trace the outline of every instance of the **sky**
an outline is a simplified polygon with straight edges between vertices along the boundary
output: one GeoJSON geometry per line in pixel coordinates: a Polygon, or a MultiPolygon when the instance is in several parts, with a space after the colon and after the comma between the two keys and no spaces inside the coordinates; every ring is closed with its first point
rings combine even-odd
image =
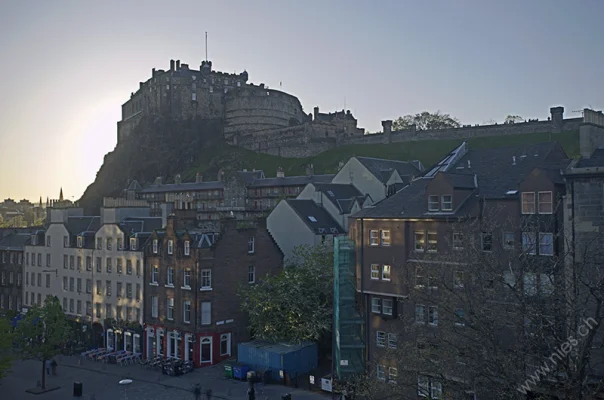
{"type": "Polygon", "coordinates": [[[215,70],[234,72],[248,71],[251,83],[263,83],[298,96],[308,114],[317,105],[323,113],[350,108],[362,127],[374,132],[382,129],[379,121],[426,110],[449,113],[466,125],[504,120],[507,115],[546,119],[552,106],[564,105],[566,117],[579,117],[583,108],[604,109],[604,53],[602,49],[604,0],[454,0],[381,0],[367,1],[345,0],[211,0],[148,1],[128,0],[4,0],[0,2],[0,75],[2,92],[0,106],[0,198],[22,199],[57,198],[62,187],[66,198],[77,200],[95,177],[105,154],[114,149],[121,106],[151,74],[152,68],[168,69],[170,58],[197,67],[205,57],[204,34],[208,31],[208,56],[215,70]]]}

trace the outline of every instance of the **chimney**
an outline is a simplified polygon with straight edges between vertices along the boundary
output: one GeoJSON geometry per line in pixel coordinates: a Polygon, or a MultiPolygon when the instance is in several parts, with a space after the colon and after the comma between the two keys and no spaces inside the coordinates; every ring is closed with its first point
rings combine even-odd
{"type": "Polygon", "coordinates": [[[182,175],[178,174],[176,175],[174,180],[175,184],[180,184],[182,183],[181,176],[182,175]]]}
{"type": "Polygon", "coordinates": [[[319,111],[319,107],[317,106],[315,107],[314,108],[314,114],[313,114],[315,122],[318,118],[319,111]]]}
{"type": "Polygon", "coordinates": [[[561,130],[563,123],[563,121],[564,107],[560,106],[556,107],[554,107],[550,108],[551,119],[553,127],[555,132],[559,132],[561,130]]]}
{"type": "Polygon", "coordinates": [[[154,77],[156,73],[156,69],[154,67],[152,70],[152,77],[154,77]]]}
{"type": "Polygon", "coordinates": [[[203,178],[202,174],[198,172],[197,174],[196,172],[196,178],[195,182],[197,183],[201,183],[203,182],[203,178]]]}
{"type": "Polygon", "coordinates": [[[176,63],[176,70],[180,70],[180,60],[177,60],[176,63]]]}
{"type": "Polygon", "coordinates": [[[313,164],[308,164],[306,167],[306,174],[307,176],[311,176],[314,175],[314,168],[313,164]]]}
{"type": "Polygon", "coordinates": [[[162,185],[162,177],[160,176],[158,176],[155,180],[153,184],[156,185],[162,185]]]}
{"type": "Polygon", "coordinates": [[[385,120],[381,122],[383,129],[384,136],[385,135],[390,135],[392,132],[392,127],[393,121],[391,120],[385,120]]]}
{"type": "Polygon", "coordinates": [[[340,171],[343,167],[345,165],[344,161],[339,161],[338,165],[338,169],[336,170],[340,171]]]}
{"type": "Polygon", "coordinates": [[[175,62],[174,60],[170,60],[170,71],[174,71],[175,67],[175,62]]]}
{"type": "Polygon", "coordinates": [[[276,177],[281,178],[285,176],[284,173],[283,167],[279,166],[281,167],[278,167],[276,177]]]}
{"type": "Polygon", "coordinates": [[[175,227],[175,220],[176,218],[174,214],[170,213],[167,217],[166,224],[166,230],[169,231],[174,231],[175,227]]]}
{"type": "Polygon", "coordinates": [[[512,156],[512,165],[516,165],[516,156],[512,156]]]}

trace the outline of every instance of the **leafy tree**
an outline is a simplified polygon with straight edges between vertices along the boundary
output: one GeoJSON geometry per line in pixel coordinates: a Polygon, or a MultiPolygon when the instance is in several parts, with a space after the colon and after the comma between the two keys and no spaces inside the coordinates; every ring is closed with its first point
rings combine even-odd
{"type": "Polygon", "coordinates": [[[521,116],[517,115],[508,115],[505,120],[504,123],[505,124],[513,124],[517,122],[523,122],[524,120],[521,116]]]}
{"type": "Polygon", "coordinates": [[[42,388],[45,389],[45,364],[46,360],[50,360],[60,353],[61,345],[69,340],[71,331],[68,322],[57,297],[48,297],[42,307],[35,305],[30,308],[24,318],[18,322],[16,333],[16,339],[20,345],[18,349],[23,359],[36,359],[42,361],[42,388]]]}
{"type": "Polygon", "coordinates": [[[417,130],[435,130],[452,128],[456,128],[460,127],[460,123],[458,119],[452,117],[448,114],[443,114],[439,111],[432,113],[425,111],[412,115],[407,115],[400,117],[393,122],[393,130],[401,130],[408,129],[414,124],[417,130]]]}
{"type": "Polygon", "coordinates": [[[333,248],[327,245],[315,246],[302,245],[294,249],[294,256],[283,271],[277,275],[271,275],[259,280],[256,284],[243,286],[239,293],[242,300],[242,308],[249,315],[250,326],[256,337],[268,340],[297,342],[318,340],[325,334],[331,331],[333,308],[333,248]]]}
{"type": "Polygon", "coordinates": [[[12,365],[13,357],[13,337],[14,337],[10,323],[8,317],[4,317],[0,316],[0,379],[4,377],[9,372],[12,365]]]}

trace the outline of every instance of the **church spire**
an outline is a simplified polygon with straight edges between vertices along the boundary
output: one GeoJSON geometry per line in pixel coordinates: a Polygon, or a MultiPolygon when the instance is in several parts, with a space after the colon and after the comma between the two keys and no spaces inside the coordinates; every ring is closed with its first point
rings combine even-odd
{"type": "Polygon", "coordinates": [[[39,203],[39,207],[42,208],[42,196],[40,196],[39,203]]]}
{"type": "Polygon", "coordinates": [[[63,201],[64,200],[62,188],[61,186],[60,192],[59,201],[63,201]]]}

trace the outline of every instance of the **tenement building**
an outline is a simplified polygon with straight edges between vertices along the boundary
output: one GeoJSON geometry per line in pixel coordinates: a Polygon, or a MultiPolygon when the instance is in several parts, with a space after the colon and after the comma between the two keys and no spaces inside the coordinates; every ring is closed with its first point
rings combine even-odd
{"type": "Polygon", "coordinates": [[[8,234],[0,239],[0,313],[5,313],[9,311],[16,313],[21,312],[22,306],[23,263],[24,257],[24,246],[29,243],[30,238],[30,234],[16,231],[8,234]]]}
{"type": "Polygon", "coordinates": [[[220,229],[213,233],[179,230],[175,216],[169,216],[165,229],[154,232],[145,248],[146,265],[145,274],[145,354],[147,358],[157,357],[176,358],[194,362],[197,367],[213,365],[236,355],[237,344],[249,338],[246,319],[240,308],[241,300],[237,293],[240,285],[252,285],[267,274],[279,272],[283,265],[283,256],[269,234],[262,219],[245,220],[229,219],[220,219],[220,229]]]}
{"type": "Polygon", "coordinates": [[[149,208],[145,201],[105,198],[100,216],[83,216],[83,210],[70,203],[55,201],[48,210],[48,228],[31,235],[31,242],[25,246],[25,281],[23,301],[25,305],[42,305],[47,296],[57,296],[66,314],[75,320],[90,323],[96,338],[103,337],[107,348],[142,352],[141,331],[143,320],[143,281],[144,259],[142,249],[152,230],[161,228],[161,218],[149,218],[149,208]],[[125,328],[138,326],[138,332],[125,328]]]}
{"type": "MultiPolygon", "coordinates": [[[[366,359],[376,380],[401,384],[380,386],[379,390],[396,391],[405,398],[511,398],[520,384],[554,351],[555,338],[564,336],[565,307],[560,307],[565,296],[564,269],[556,267],[564,260],[563,198],[567,189],[561,174],[570,161],[559,144],[551,143],[492,149],[471,149],[465,141],[420,177],[413,180],[395,194],[372,206],[366,207],[351,217],[350,236],[356,247],[356,284],[359,308],[365,319],[366,359]]],[[[558,387],[547,382],[539,390],[555,392],[558,387]]]]}

